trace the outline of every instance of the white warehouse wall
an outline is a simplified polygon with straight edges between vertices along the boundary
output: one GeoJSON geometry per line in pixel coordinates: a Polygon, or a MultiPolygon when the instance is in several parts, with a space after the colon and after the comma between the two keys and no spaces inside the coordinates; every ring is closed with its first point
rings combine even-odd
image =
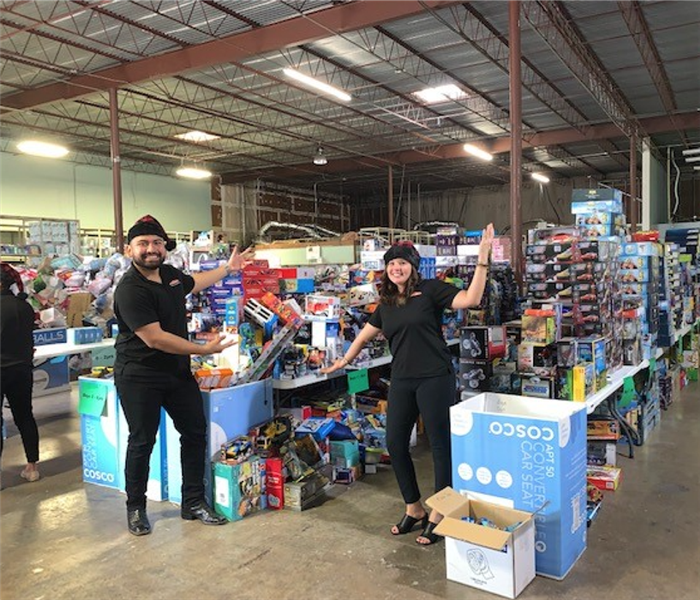
{"type": "MultiPolygon", "coordinates": [[[[9,216],[78,219],[81,227],[114,229],[114,217],[111,169],[96,166],[82,165],[63,160],[55,160],[1,152],[0,157],[0,213],[9,216]]],[[[151,214],[159,220],[167,231],[207,230],[211,228],[210,183],[121,170],[123,221],[126,229],[144,214],[151,214]]]]}

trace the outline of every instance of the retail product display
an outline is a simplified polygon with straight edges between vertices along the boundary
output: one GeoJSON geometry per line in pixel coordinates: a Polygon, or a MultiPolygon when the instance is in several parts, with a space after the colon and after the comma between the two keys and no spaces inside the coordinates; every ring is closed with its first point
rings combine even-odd
{"type": "MultiPolygon", "coordinates": [[[[696,323],[700,316],[697,233],[647,232],[636,237],[627,233],[621,194],[615,190],[574,190],[571,207],[573,226],[529,231],[521,290],[508,263],[491,262],[483,303],[473,310],[445,311],[440,325],[453,355],[458,402],[451,411],[453,489],[435,495],[427,504],[450,503],[437,533],[444,535],[449,579],[509,597],[516,597],[536,573],[559,579],[566,576],[586,548],[586,529],[603,505],[604,495],[624,485],[623,464],[617,456],[647,442],[687,381],[698,377],[699,338],[696,323]],[[459,493],[482,494],[478,502],[459,493]]],[[[386,419],[391,381],[389,348],[380,335],[343,371],[321,376],[320,370],[342,356],[377,306],[386,240],[411,239],[410,232],[378,231],[362,234],[358,263],[294,265],[276,259],[274,250],[187,301],[189,338],[199,342],[224,333],[237,343],[218,355],[193,358],[191,366],[202,392],[208,426],[207,494],[217,512],[233,522],[269,510],[306,510],[314,506],[332,484],[349,485],[392,462],[386,448],[386,419]]],[[[25,268],[21,273],[44,326],[75,326],[39,329],[38,336],[49,343],[90,344],[111,335],[111,292],[130,263],[119,254],[84,264],[71,255],[39,269],[25,268]]],[[[108,367],[99,367],[79,380],[84,482],[122,489],[126,426],[108,367]]],[[[436,235],[416,234],[420,274],[466,289],[475,271],[480,232],[451,226],[438,228],[436,235]]],[[[165,415],[151,460],[148,498],[179,503],[181,482],[178,435],[165,415]]],[[[181,268],[204,271],[217,268],[226,255],[205,235],[199,245],[177,247],[168,259],[181,268]]]]}

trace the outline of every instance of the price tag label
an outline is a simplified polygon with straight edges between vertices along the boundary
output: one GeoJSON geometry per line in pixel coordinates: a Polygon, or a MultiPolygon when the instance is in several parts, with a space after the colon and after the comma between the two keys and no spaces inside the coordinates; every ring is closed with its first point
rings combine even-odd
{"type": "Polygon", "coordinates": [[[369,388],[368,369],[358,369],[347,373],[348,391],[351,394],[364,391],[369,388]]]}
{"type": "Polygon", "coordinates": [[[80,389],[78,412],[81,414],[97,417],[102,416],[104,410],[108,392],[107,387],[99,382],[81,382],[80,389]]]}

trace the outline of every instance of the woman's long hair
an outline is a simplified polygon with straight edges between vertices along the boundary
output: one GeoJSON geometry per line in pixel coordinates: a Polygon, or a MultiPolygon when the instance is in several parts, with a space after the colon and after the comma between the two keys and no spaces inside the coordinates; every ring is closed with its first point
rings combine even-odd
{"type": "Polygon", "coordinates": [[[398,287],[389,279],[386,268],[382,274],[381,280],[380,303],[392,306],[401,306],[405,305],[408,299],[414,293],[416,285],[420,282],[421,278],[420,274],[416,270],[412,265],[412,271],[407,282],[403,293],[400,292],[398,287]]]}

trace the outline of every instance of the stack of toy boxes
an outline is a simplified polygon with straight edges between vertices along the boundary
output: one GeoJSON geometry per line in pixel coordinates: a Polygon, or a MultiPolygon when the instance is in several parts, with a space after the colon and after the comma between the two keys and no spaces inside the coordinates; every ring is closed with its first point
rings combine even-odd
{"type": "MultiPolygon", "coordinates": [[[[582,401],[596,390],[595,379],[605,386],[606,372],[622,364],[621,328],[621,301],[614,292],[617,267],[616,252],[619,245],[613,241],[577,239],[576,231],[564,230],[557,242],[557,230],[552,230],[553,237],[528,245],[526,251],[526,290],[531,299],[531,305],[557,306],[560,314],[559,338],[582,338],[591,343],[596,342],[596,350],[605,345],[605,355],[601,357],[599,352],[584,352],[584,357],[579,357],[578,345],[571,341],[558,352],[556,347],[549,354],[554,360],[547,366],[554,367],[559,390],[555,390],[556,397],[574,400],[574,375],[576,375],[576,399],[582,401]],[[578,364],[585,358],[595,358],[597,367],[590,363],[578,364]]],[[[581,348],[591,350],[589,344],[581,348]]]]}
{"type": "Polygon", "coordinates": [[[556,311],[547,309],[526,309],[521,319],[522,328],[521,341],[517,353],[517,365],[520,382],[520,395],[542,398],[556,398],[556,344],[557,334],[556,311]]]}
{"type": "Polygon", "coordinates": [[[695,322],[694,289],[692,266],[691,261],[692,257],[688,254],[681,253],[679,257],[680,261],[681,273],[682,312],[683,324],[691,324],[695,322]]]}
{"type": "Polygon", "coordinates": [[[279,285],[281,293],[310,293],[315,291],[315,269],[312,267],[285,267],[279,269],[280,278],[279,285]]]}
{"type": "Polygon", "coordinates": [[[625,236],[625,218],[622,201],[622,196],[620,190],[606,189],[589,190],[585,189],[574,189],[572,195],[572,213],[575,217],[575,224],[580,229],[582,237],[590,239],[607,239],[625,236]]]}
{"type": "Polygon", "coordinates": [[[252,264],[248,265],[243,268],[242,278],[244,294],[247,300],[252,299],[260,299],[265,293],[280,294],[280,270],[271,268],[266,260],[256,260],[252,264]]]}
{"type": "Polygon", "coordinates": [[[438,257],[443,256],[457,256],[457,247],[460,237],[456,226],[452,226],[448,227],[438,227],[435,238],[436,246],[436,254],[438,257]]]}
{"type": "MultiPolygon", "coordinates": [[[[206,290],[211,312],[215,317],[219,317],[223,320],[226,316],[227,301],[234,295],[239,296],[243,294],[242,278],[240,273],[234,273],[211,286],[206,290]]],[[[201,271],[208,271],[218,268],[221,263],[217,260],[207,260],[199,262],[199,267],[201,271]]]]}
{"type": "Polygon", "coordinates": [[[362,468],[360,458],[359,444],[357,440],[339,440],[330,442],[330,459],[333,466],[332,475],[332,481],[336,483],[348,484],[359,479],[362,474],[362,468]]]}
{"type": "Polygon", "coordinates": [[[690,381],[698,381],[698,373],[700,366],[700,348],[699,337],[697,333],[691,332],[682,339],[679,350],[683,353],[680,357],[680,365],[685,370],[686,378],[690,381]]]}
{"type": "Polygon", "coordinates": [[[665,232],[665,241],[677,243],[681,254],[685,254],[689,255],[691,275],[692,277],[692,294],[694,298],[694,308],[695,312],[693,320],[700,319],[700,228],[697,227],[682,229],[670,229],[665,232]]]}
{"type": "Polygon", "coordinates": [[[682,300],[680,262],[678,247],[676,243],[664,243],[661,260],[661,264],[663,271],[663,276],[660,281],[660,299],[661,305],[659,329],[659,345],[663,347],[671,347],[675,342],[675,331],[682,326],[682,300]]]}
{"type": "Polygon", "coordinates": [[[501,326],[472,326],[460,328],[460,362],[458,378],[460,390],[474,394],[480,393],[490,389],[491,379],[493,375],[493,363],[494,359],[505,356],[506,348],[505,328],[501,326]]]}
{"type": "Polygon", "coordinates": [[[659,262],[660,246],[653,242],[622,243],[620,259],[620,289],[626,316],[623,342],[624,346],[624,362],[628,365],[639,364],[642,360],[654,357],[658,341],[660,289],[659,262]]]}

